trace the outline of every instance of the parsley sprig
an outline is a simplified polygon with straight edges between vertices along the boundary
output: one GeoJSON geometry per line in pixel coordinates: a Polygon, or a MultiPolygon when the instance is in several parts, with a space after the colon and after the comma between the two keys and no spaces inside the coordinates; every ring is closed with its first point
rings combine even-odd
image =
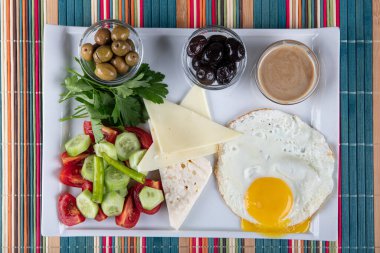
{"type": "MultiPolygon", "coordinates": [[[[74,109],[73,115],[62,118],[61,121],[90,117],[95,138],[97,142],[104,138],[101,129],[101,124],[116,126],[134,126],[140,123],[144,123],[149,118],[142,99],[150,100],[155,103],[162,103],[168,93],[167,86],[163,81],[165,76],[162,73],[151,70],[148,64],[142,64],[135,76],[131,79],[116,87],[108,86],[95,81],[85,74],[81,74],[72,69],[67,69],[70,75],[65,79],[63,84],[65,91],[61,94],[59,103],[73,98],[81,104],[74,109]]],[[[79,63],[78,58],[74,59],[79,63]]]]}

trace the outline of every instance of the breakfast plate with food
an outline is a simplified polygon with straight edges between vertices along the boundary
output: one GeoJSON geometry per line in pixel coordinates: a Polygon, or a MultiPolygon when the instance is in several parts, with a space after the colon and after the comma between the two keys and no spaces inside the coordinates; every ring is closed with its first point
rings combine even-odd
{"type": "Polygon", "coordinates": [[[116,20],[99,21],[89,28],[46,25],[45,30],[44,51],[43,130],[42,235],[47,236],[148,236],[274,238],[313,240],[336,240],[338,236],[339,121],[339,28],[289,30],[243,29],[233,30],[217,26],[194,29],[135,28],[116,20]]]}

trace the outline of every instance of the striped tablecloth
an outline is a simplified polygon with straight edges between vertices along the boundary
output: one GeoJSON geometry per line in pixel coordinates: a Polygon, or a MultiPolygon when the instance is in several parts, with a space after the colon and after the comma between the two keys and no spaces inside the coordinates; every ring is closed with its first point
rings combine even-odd
{"type": "Polygon", "coordinates": [[[1,136],[1,170],[0,179],[1,196],[0,209],[1,228],[0,232],[1,244],[0,251],[9,252],[19,251],[82,252],[200,252],[380,252],[380,74],[380,0],[45,0],[1,0],[1,136]],[[88,26],[97,20],[109,18],[121,19],[137,27],[199,27],[208,24],[216,24],[239,28],[305,28],[335,26],[341,26],[341,173],[339,205],[339,241],[335,242],[211,238],[124,238],[102,237],[66,238],[48,238],[40,236],[41,207],[41,149],[43,142],[41,135],[42,71],[42,59],[43,27],[45,23],[65,25],[88,26]]]}

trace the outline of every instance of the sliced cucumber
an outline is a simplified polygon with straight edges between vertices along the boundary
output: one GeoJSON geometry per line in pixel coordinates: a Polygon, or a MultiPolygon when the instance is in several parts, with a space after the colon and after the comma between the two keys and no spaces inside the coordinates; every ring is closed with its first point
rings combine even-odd
{"type": "MultiPolygon", "coordinates": [[[[126,197],[128,193],[128,189],[127,188],[123,188],[123,189],[114,190],[114,192],[118,193],[121,197],[126,197]]],[[[113,191],[109,190],[106,186],[104,189],[104,193],[112,192],[113,191]]]]}
{"type": "Polygon", "coordinates": [[[128,189],[127,188],[123,188],[123,189],[116,190],[115,192],[117,193],[122,197],[126,197],[128,193],[128,189]]]}
{"type": "Polygon", "coordinates": [[[130,155],[129,159],[129,163],[131,168],[137,170],[137,167],[140,162],[144,156],[147,151],[146,149],[142,149],[142,150],[135,151],[130,155]]]}
{"type": "Polygon", "coordinates": [[[118,158],[122,161],[128,160],[130,155],[135,151],[136,151],[140,149],[140,143],[137,137],[134,133],[129,132],[125,132],[117,136],[115,144],[116,149],[118,158]]]}
{"type": "Polygon", "coordinates": [[[79,135],[71,139],[67,142],[65,144],[65,148],[69,156],[72,156],[70,157],[76,156],[84,152],[88,149],[91,144],[91,140],[90,136],[82,134],[83,135],[79,135]]]}
{"type": "Polygon", "coordinates": [[[84,216],[87,218],[95,218],[98,212],[99,206],[98,208],[98,204],[94,203],[91,199],[92,197],[92,193],[88,190],[87,189],[82,192],[76,197],[76,203],[78,208],[82,214],[84,216]]]}
{"type": "Polygon", "coordinates": [[[130,180],[130,178],[125,174],[111,166],[110,166],[106,169],[105,174],[105,184],[107,188],[109,191],[113,191],[122,189],[127,188],[127,186],[130,180]]]}
{"type": "Polygon", "coordinates": [[[141,191],[140,190],[139,197],[140,201],[143,208],[150,211],[151,210],[158,206],[158,205],[164,201],[164,198],[163,193],[161,190],[153,188],[146,186],[145,185],[141,191]]]}
{"type": "Polygon", "coordinates": [[[117,193],[113,191],[108,193],[104,196],[104,197],[101,207],[104,213],[108,216],[116,216],[122,213],[124,202],[124,197],[122,197],[117,193]]]}
{"type": "Polygon", "coordinates": [[[81,170],[81,174],[83,178],[89,181],[93,182],[94,176],[94,172],[93,168],[94,164],[94,159],[95,155],[90,155],[85,159],[81,170]]]}
{"type": "Polygon", "coordinates": [[[110,157],[113,159],[117,160],[118,157],[117,154],[115,146],[111,143],[106,141],[102,141],[94,145],[94,149],[97,156],[102,157],[101,154],[101,153],[105,153],[110,157]]]}

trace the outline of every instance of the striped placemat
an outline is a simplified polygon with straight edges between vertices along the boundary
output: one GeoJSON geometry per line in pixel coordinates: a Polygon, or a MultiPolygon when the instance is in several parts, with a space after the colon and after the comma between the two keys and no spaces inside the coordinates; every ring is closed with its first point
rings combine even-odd
{"type": "Polygon", "coordinates": [[[1,0],[1,35],[1,115],[0,156],[1,162],[0,181],[1,195],[0,208],[1,231],[1,252],[29,251],[34,252],[317,252],[380,252],[380,73],[380,0],[45,0],[1,0]],[[43,142],[41,137],[42,69],[42,59],[43,27],[45,23],[65,25],[88,26],[98,20],[109,18],[121,19],[137,27],[199,27],[208,24],[215,24],[239,28],[307,28],[333,26],[341,26],[341,175],[339,205],[339,226],[340,236],[337,242],[208,238],[124,238],[106,237],[48,238],[40,236],[41,208],[41,147],[43,142]]]}

